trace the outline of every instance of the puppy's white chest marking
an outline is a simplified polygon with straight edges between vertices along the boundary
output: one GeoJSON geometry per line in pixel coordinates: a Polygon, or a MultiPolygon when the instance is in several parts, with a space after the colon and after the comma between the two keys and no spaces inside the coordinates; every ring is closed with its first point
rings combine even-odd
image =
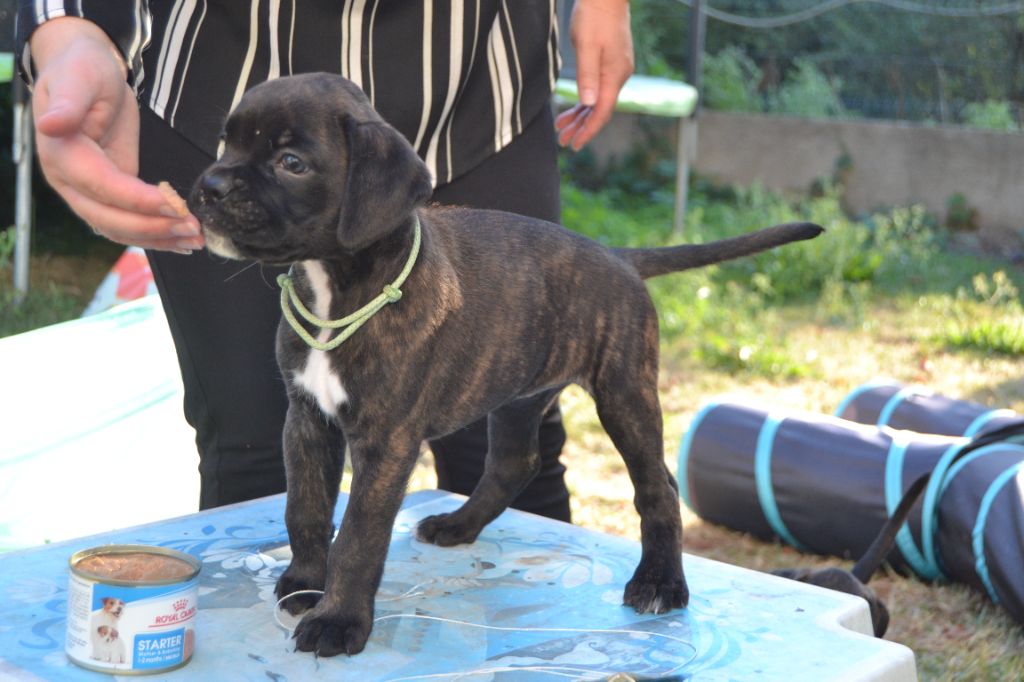
{"type": "MultiPolygon", "coordinates": [[[[323,351],[310,349],[305,365],[302,370],[294,373],[293,377],[296,384],[315,398],[322,411],[331,416],[335,415],[339,405],[347,402],[348,396],[337,373],[332,370],[327,353],[323,351]]],[[[317,317],[326,319],[329,315],[331,296],[327,275],[319,261],[306,261],[301,264],[311,284],[314,294],[311,310],[317,317]]],[[[333,330],[325,329],[318,332],[317,341],[326,342],[330,337],[333,330]]]]}
{"type": "Polygon", "coordinates": [[[337,407],[348,400],[348,396],[342,384],[338,375],[331,370],[326,353],[322,351],[311,349],[304,370],[295,373],[295,382],[316,399],[322,411],[331,416],[336,414],[337,407]]]}

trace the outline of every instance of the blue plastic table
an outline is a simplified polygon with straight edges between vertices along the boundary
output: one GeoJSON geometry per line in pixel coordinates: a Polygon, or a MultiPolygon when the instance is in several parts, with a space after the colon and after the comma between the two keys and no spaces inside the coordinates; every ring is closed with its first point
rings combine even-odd
{"type": "Polygon", "coordinates": [[[639,616],[621,604],[622,589],[639,556],[637,543],[510,510],[489,526],[475,544],[457,548],[439,548],[416,541],[412,532],[418,518],[455,508],[463,498],[434,490],[410,494],[396,524],[377,606],[378,621],[365,651],[354,657],[320,658],[296,652],[287,632],[275,622],[273,586],[290,557],[283,520],[284,496],[277,496],[119,531],[0,555],[0,680],[88,680],[102,677],[69,663],[63,652],[68,558],[74,551],[106,543],[141,543],[173,547],[203,560],[196,654],[185,668],[147,679],[202,680],[345,680],[455,679],[459,674],[478,671],[464,680],[605,679],[619,672],[639,677],[705,680],[915,680],[914,655],[903,646],[861,634],[870,628],[866,603],[855,598],[688,555],[684,561],[693,597],[688,609],[657,616],[639,616]]]}

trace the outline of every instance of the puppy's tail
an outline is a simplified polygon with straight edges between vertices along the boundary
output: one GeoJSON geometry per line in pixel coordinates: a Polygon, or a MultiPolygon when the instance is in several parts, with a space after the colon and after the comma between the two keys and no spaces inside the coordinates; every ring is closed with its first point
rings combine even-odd
{"type": "Polygon", "coordinates": [[[930,478],[930,474],[924,474],[914,481],[906,491],[890,518],[886,522],[868,549],[852,568],[851,573],[865,585],[881,565],[892,549],[898,532],[905,522],[911,510],[930,478]]]}
{"type": "Polygon", "coordinates": [[[824,232],[824,228],[812,223],[787,223],[736,237],[703,244],[686,244],[668,247],[639,249],[621,248],[613,249],[617,256],[633,265],[644,279],[721,262],[753,254],[796,241],[812,239],[824,232]]]}

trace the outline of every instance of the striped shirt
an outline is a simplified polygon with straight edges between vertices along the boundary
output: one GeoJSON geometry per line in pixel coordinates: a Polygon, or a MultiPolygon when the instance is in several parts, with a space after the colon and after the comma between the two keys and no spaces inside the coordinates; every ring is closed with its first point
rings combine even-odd
{"type": "Polygon", "coordinates": [[[85,17],[103,28],[123,54],[130,70],[130,82],[143,104],[201,149],[215,155],[224,119],[247,88],[266,80],[295,73],[329,71],[349,77],[365,91],[379,113],[407,137],[427,164],[437,185],[449,182],[507,145],[549,102],[559,68],[555,0],[142,0],[20,0],[18,27],[20,66],[27,79],[31,73],[30,55],[23,47],[32,30],[44,21],[61,16],[85,17]]]}

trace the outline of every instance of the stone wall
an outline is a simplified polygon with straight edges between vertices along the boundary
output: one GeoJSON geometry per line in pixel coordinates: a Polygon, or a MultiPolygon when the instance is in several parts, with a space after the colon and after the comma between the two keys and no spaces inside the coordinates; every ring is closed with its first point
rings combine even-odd
{"type": "MultiPolygon", "coordinates": [[[[992,132],[965,128],[930,126],[890,122],[843,120],[816,120],[791,117],[706,111],[700,114],[694,168],[697,173],[722,183],[748,185],[757,182],[772,190],[788,193],[805,193],[821,178],[833,178],[842,167],[845,205],[854,213],[920,203],[945,221],[950,198],[959,193],[975,213],[976,222],[989,245],[1017,250],[1024,229],[1024,134],[992,132]]],[[[642,128],[675,138],[676,126],[674,120],[618,114],[594,143],[594,150],[602,157],[621,154],[643,138],[642,128]]]]}

